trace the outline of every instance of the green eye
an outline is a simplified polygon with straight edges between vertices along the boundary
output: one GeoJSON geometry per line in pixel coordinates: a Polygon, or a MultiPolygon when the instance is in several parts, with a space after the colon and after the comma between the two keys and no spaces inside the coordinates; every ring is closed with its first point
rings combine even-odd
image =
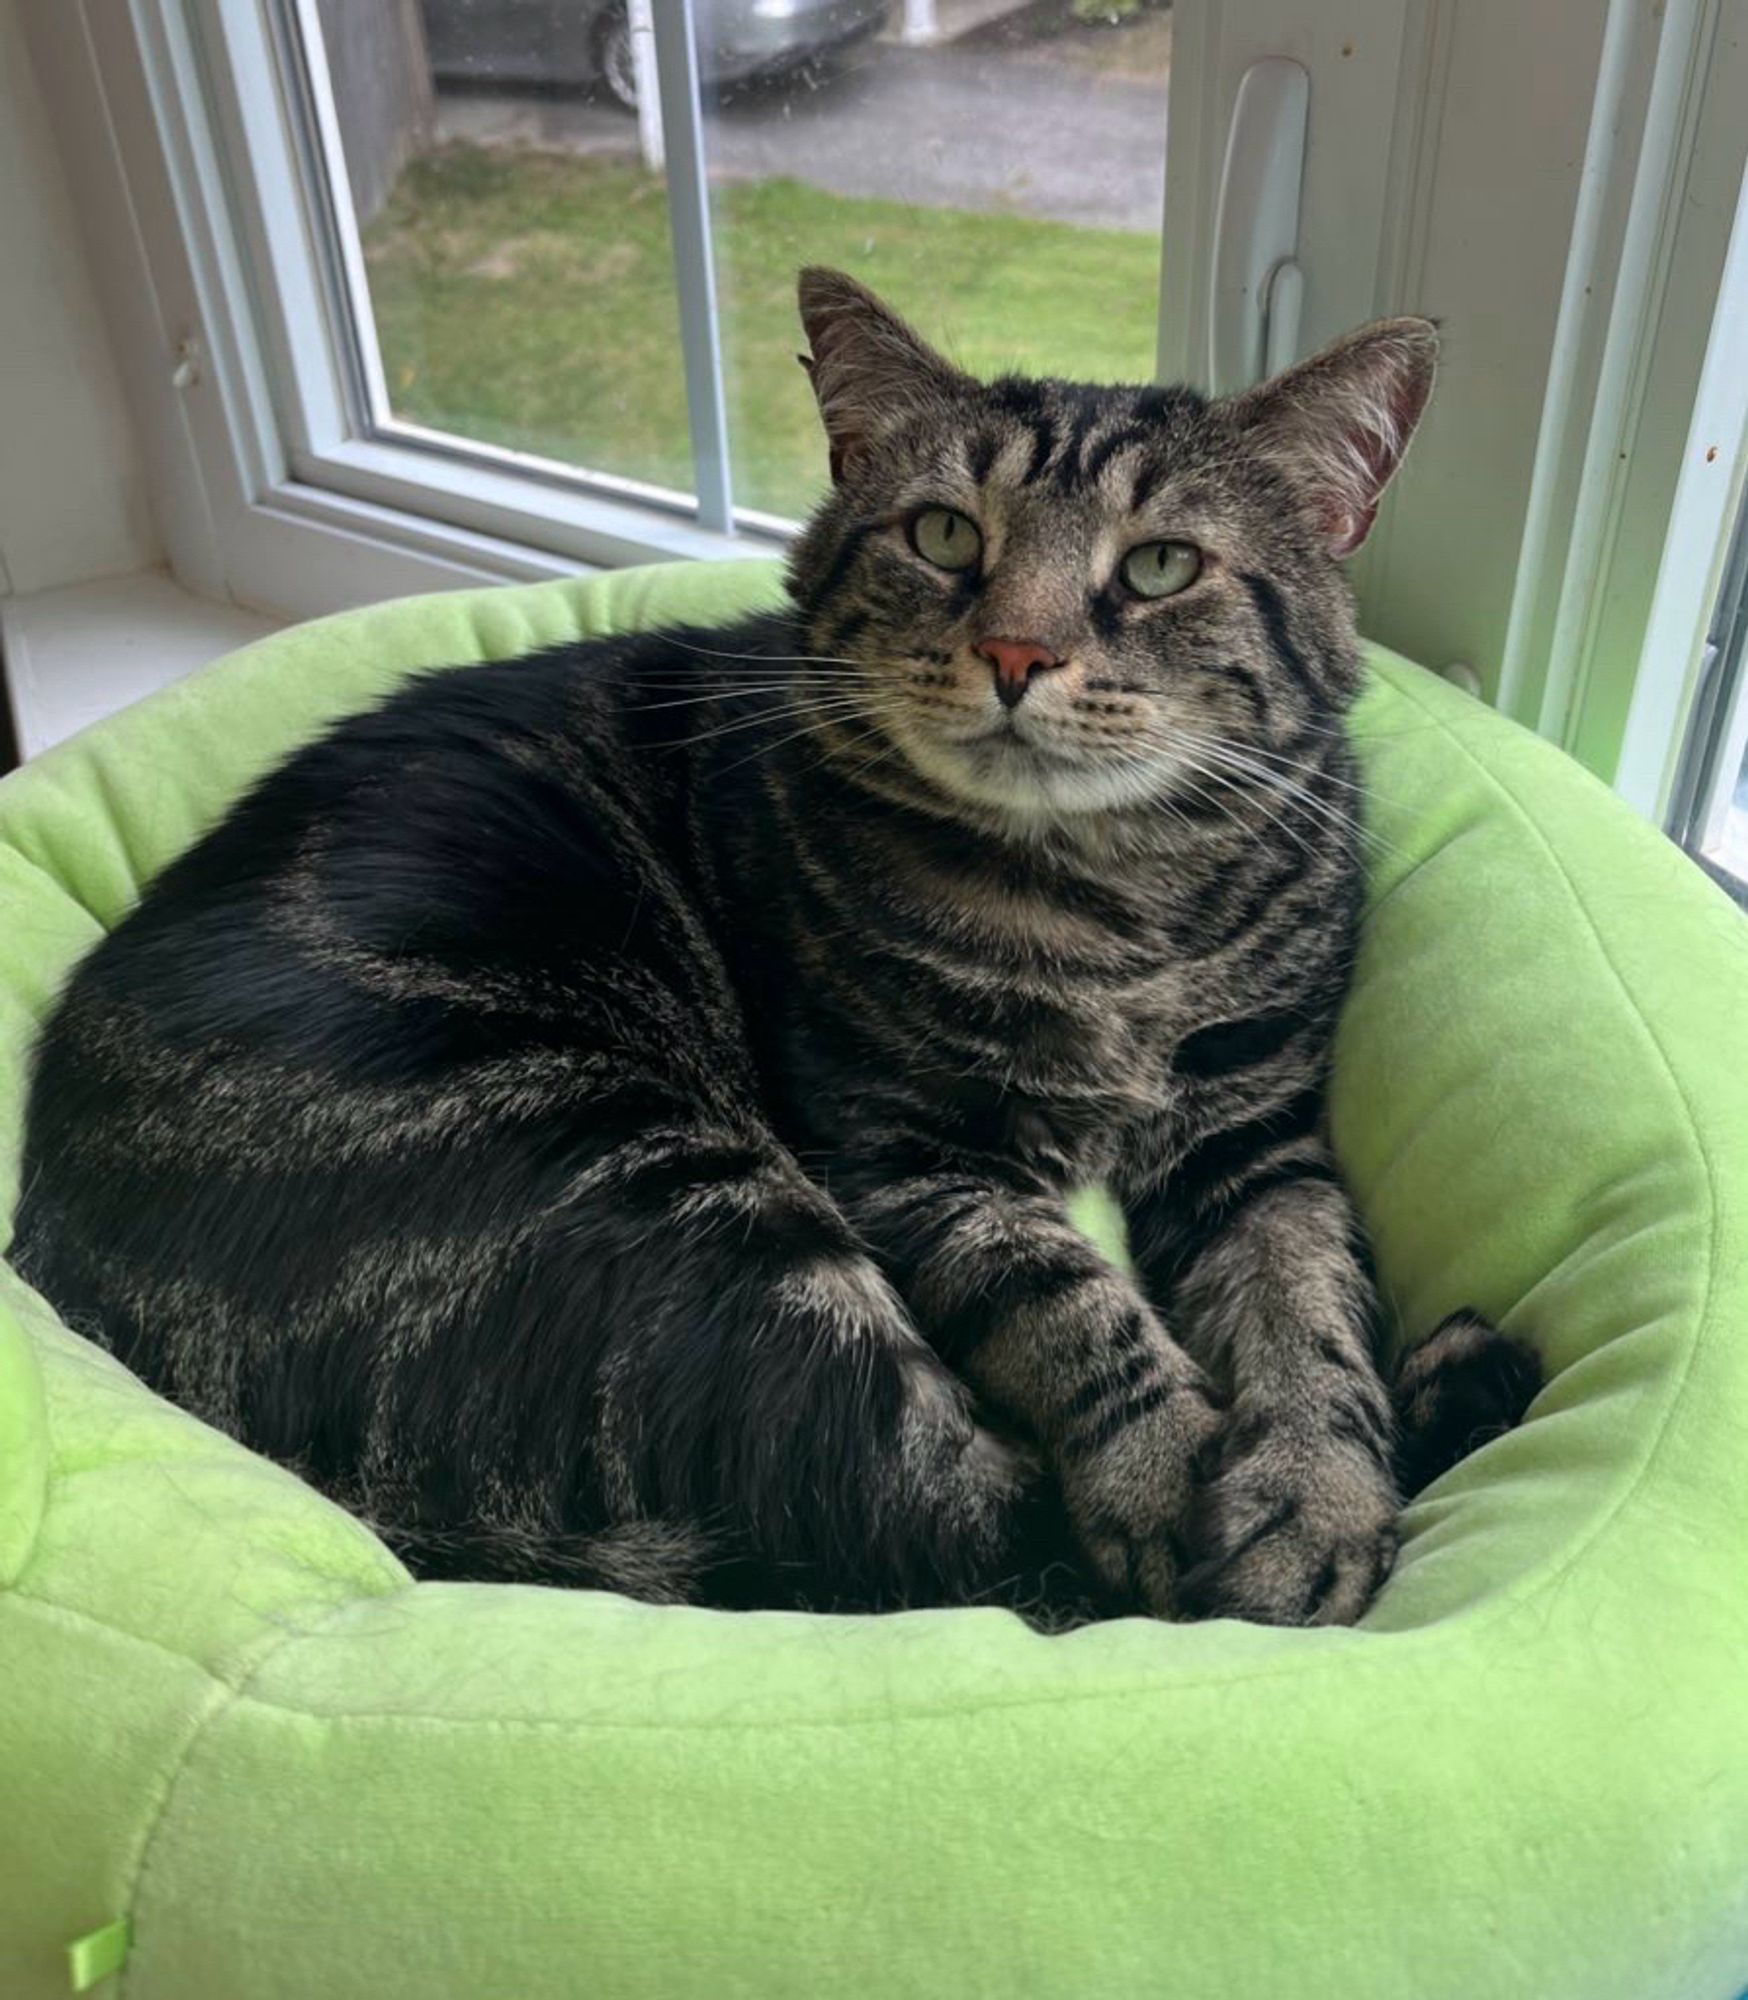
{"type": "Polygon", "coordinates": [[[968,569],[977,562],[982,549],[982,537],[978,528],[967,516],[947,508],[929,508],[915,516],[908,527],[911,545],[925,560],[944,570],[956,572],[968,569]]]}
{"type": "Polygon", "coordinates": [[[1178,593],[1194,582],[1201,572],[1202,558],[1199,550],[1187,543],[1164,540],[1139,545],[1128,552],[1120,565],[1120,574],[1124,583],[1133,594],[1144,599],[1161,599],[1178,593]]]}

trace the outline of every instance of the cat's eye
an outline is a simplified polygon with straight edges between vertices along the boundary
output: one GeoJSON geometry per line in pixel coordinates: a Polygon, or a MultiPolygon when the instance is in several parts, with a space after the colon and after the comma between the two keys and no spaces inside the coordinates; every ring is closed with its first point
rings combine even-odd
{"type": "Polygon", "coordinates": [[[1196,580],[1202,569],[1202,553],[1191,544],[1178,541],[1160,540],[1139,545],[1127,552],[1120,567],[1121,580],[1133,594],[1144,599],[1161,599],[1178,593],[1196,580]]]}
{"type": "Polygon", "coordinates": [[[976,525],[965,515],[947,508],[928,508],[917,514],[909,523],[909,539],[914,550],[927,561],[944,570],[955,572],[967,570],[977,562],[982,549],[982,536],[976,525]]]}

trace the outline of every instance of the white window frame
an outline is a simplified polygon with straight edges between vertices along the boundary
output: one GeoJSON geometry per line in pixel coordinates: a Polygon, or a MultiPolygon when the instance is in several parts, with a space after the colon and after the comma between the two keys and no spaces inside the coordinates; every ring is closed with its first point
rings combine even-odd
{"type": "MultiPolygon", "coordinates": [[[[781,551],[789,523],[729,505],[713,306],[704,325],[686,305],[686,365],[702,499],[422,429],[389,416],[371,341],[356,349],[339,324],[339,288],[362,283],[356,232],[340,181],[327,227],[310,205],[323,198],[293,120],[314,117],[332,175],[345,173],[319,63],[292,75],[274,0],[72,0],[31,15],[32,53],[68,138],[66,157],[142,441],[172,571],[197,594],[300,617],[422,590],[553,577],[653,560],[748,558],[781,551]]],[[[708,285],[696,77],[684,8],[662,6],[658,26],[677,251],[689,260],[688,299],[708,285]]],[[[295,0],[304,34],[320,34],[309,0],[295,0]]]]}
{"type": "MultiPolygon", "coordinates": [[[[192,1],[192,18],[209,51],[204,70],[225,143],[245,166],[246,196],[232,203],[252,242],[254,269],[275,273],[276,283],[258,289],[258,308],[290,395],[284,398],[291,468],[301,479],[368,498],[418,506],[425,486],[448,518],[467,469],[536,483],[544,520],[553,492],[666,514],[720,536],[784,537],[793,524],[733,504],[692,0],[668,0],[653,10],[651,63],[659,91],[683,370],[692,446],[694,491],[686,493],[429,429],[395,415],[388,398],[316,0],[192,1]],[[248,114],[271,94],[285,103],[286,116],[275,123],[248,114]]],[[[497,525],[520,539],[530,523],[515,517],[497,525]]]]}
{"type": "MultiPolygon", "coordinates": [[[[1687,460],[1717,401],[1702,380],[1748,138],[1748,0],[1402,0],[1178,0],[1160,322],[1161,373],[1195,379],[1213,182],[1236,76],[1257,51],[1289,53],[1313,69],[1304,213],[1323,250],[1307,264],[1307,339],[1384,310],[1456,311],[1448,387],[1357,572],[1368,629],[1436,668],[1472,672],[1501,708],[1576,749],[1648,814],[1667,812],[1742,452],[1701,478],[1687,460]],[[1551,118],[1583,154],[1569,212],[1544,200],[1533,228],[1493,243],[1445,147],[1447,98],[1468,86],[1477,35],[1521,33],[1528,13],[1567,38],[1551,118]],[[1480,387],[1462,369],[1539,275],[1546,363],[1507,370],[1508,423],[1471,422],[1480,387]],[[1376,159],[1387,138],[1388,176],[1356,205],[1352,132],[1376,159]]],[[[304,79],[280,37],[278,0],[61,0],[25,14],[33,51],[58,124],[140,436],[173,574],[196,593],[298,617],[420,590],[561,575],[658,559],[745,557],[780,550],[787,524],[732,507],[710,273],[696,74],[683,0],[653,0],[698,497],[668,493],[419,429],[388,414],[377,360],[336,335],[336,300],[362,283],[357,241],[342,179],[324,224],[298,119],[312,120],[334,177],[344,174],[320,63],[304,79]]],[[[1488,151],[1502,179],[1547,176],[1521,85],[1488,151]]],[[[315,35],[314,0],[284,0],[315,35]]]]}
{"type": "Polygon", "coordinates": [[[1748,651],[1729,637],[1748,612],[1748,169],[1739,176],[1731,231],[1689,424],[1675,476],[1659,560],[1646,602],[1642,639],[1614,784],[1627,801],[1708,859],[1721,859],[1724,818],[1748,749],[1748,651]]]}
{"type": "Polygon", "coordinates": [[[1567,263],[1550,390],[1538,440],[1526,546],[1505,643],[1499,705],[1597,770],[1640,812],[1665,828],[1698,688],[1703,651],[1748,462],[1748,243],[1742,222],[1748,187],[1748,39],[1741,9],[1717,0],[1668,0],[1656,10],[1611,0],[1574,245],[1567,263]]]}

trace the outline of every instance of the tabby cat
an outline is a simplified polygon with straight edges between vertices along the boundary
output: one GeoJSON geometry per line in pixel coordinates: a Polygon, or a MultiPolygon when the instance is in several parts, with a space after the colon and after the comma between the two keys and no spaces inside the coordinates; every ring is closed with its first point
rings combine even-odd
{"type": "Polygon", "coordinates": [[[1102,1607],[1292,1623],[1353,1620],[1395,1553],[1401,1450],[1422,1478],[1523,1402],[1533,1365],[1472,1315],[1449,1321],[1410,1363],[1407,1447],[1376,1356],[1377,1305],[1365,1242],[1324,1133],[1331,1033],[1353,963],[1362,882],[1356,775],[1341,723],[1361,676],[1341,559],[1359,546],[1430,392],[1436,335],[1417,318],[1373,324],[1259,389],[1216,403],[1188,390],[968,378],[851,278],[810,269],[799,294],[834,483],[791,554],[792,610],[423,675],[286,760],[171,868],[77,971],[40,1040],[15,1256],[51,1300],[167,1394],[355,1507],[426,1573],[587,1583],[665,1599],[867,1607],[996,1598],[1064,1534],[1102,1607]],[[1135,1272],[1115,1268],[1069,1220],[1067,1196],[1096,1182],[1126,1211],[1135,1272]]]}

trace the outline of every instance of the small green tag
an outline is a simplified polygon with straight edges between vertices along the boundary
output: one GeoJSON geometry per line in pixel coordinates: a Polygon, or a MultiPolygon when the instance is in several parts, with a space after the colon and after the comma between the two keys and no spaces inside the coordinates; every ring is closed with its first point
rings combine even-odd
{"type": "Polygon", "coordinates": [[[86,1992],[99,1981],[121,1968],[126,1960],[130,1941],[127,1919],[119,1919],[70,1943],[67,1948],[71,1991],[78,1993],[86,1992]]]}

